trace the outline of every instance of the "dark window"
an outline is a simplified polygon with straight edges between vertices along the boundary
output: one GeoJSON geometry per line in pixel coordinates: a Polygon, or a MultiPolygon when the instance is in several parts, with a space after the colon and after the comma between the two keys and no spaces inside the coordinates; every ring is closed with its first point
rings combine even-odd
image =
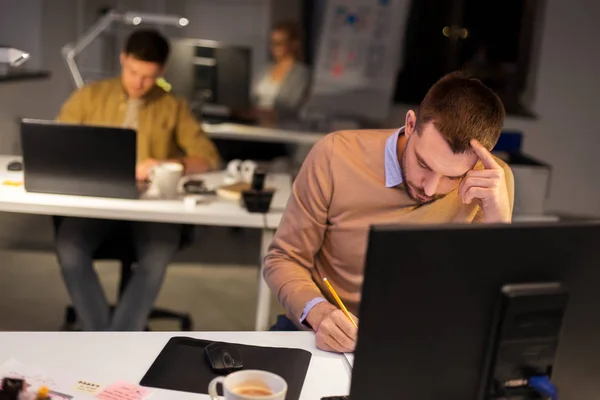
{"type": "MultiPolygon", "coordinates": [[[[502,99],[509,114],[532,115],[524,97],[530,80],[532,47],[535,33],[540,28],[543,0],[412,0],[407,10],[407,21],[403,41],[398,45],[402,47],[402,62],[400,66],[394,98],[394,103],[418,104],[432,84],[446,73],[460,69],[466,69],[497,92],[502,99]]],[[[306,32],[305,51],[307,63],[312,64],[317,50],[319,27],[323,19],[324,2],[316,0],[305,0],[304,25],[306,32]]]]}
{"type": "Polygon", "coordinates": [[[486,1],[474,0],[413,0],[409,12],[403,47],[403,65],[400,66],[395,97],[395,102],[413,104],[419,103],[430,86],[445,73],[460,69],[468,70],[500,95],[509,113],[525,115],[529,114],[527,104],[523,104],[523,96],[527,87],[534,27],[540,14],[540,0],[490,0],[486,1]]]}

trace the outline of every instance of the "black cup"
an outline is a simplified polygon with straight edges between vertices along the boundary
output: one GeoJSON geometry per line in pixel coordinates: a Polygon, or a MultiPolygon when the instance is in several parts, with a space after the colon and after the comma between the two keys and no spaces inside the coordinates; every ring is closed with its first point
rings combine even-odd
{"type": "Polygon", "coordinates": [[[274,193],[274,189],[264,189],[262,190],[247,190],[242,192],[242,201],[245,208],[251,213],[266,213],[269,211],[272,200],[274,193]]]}

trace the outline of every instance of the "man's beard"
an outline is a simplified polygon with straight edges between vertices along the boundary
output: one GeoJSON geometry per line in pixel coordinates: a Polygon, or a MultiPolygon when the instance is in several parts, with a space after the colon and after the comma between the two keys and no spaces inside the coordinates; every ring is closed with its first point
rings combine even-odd
{"type": "Polygon", "coordinates": [[[406,164],[405,159],[406,149],[408,146],[408,139],[407,141],[401,159],[401,174],[403,183],[406,187],[406,191],[409,197],[420,205],[428,204],[445,197],[445,195],[439,194],[435,194],[432,196],[427,196],[424,191],[424,189],[417,186],[410,182],[407,178],[405,173],[406,169],[406,164]]]}

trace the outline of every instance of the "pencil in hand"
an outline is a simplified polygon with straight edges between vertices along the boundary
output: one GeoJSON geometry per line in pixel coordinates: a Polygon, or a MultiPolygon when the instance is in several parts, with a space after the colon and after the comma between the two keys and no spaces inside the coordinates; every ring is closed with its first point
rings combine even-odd
{"type": "Polygon", "coordinates": [[[336,301],[338,305],[343,312],[348,318],[354,326],[354,327],[358,328],[358,327],[355,321],[350,314],[340,298],[333,287],[329,282],[327,278],[323,278],[323,282],[325,283],[329,290],[332,295],[336,301]]]}

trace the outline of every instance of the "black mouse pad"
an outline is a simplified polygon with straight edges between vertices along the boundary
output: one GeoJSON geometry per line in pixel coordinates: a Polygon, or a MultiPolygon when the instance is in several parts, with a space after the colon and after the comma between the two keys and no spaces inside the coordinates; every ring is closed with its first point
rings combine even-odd
{"type": "MultiPolygon", "coordinates": [[[[208,385],[211,380],[219,375],[212,372],[204,353],[204,348],[212,342],[184,337],[172,337],[165,346],[141,380],[139,385],[151,387],[204,394],[207,394],[208,385]]],[[[286,400],[299,400],[310,361],[312,356],[310,352],[298,349],[253,346],[229,343],[240,351],[245,369],[257,369],[272,372],[284,378],[289,386],[286,400]]]]}

